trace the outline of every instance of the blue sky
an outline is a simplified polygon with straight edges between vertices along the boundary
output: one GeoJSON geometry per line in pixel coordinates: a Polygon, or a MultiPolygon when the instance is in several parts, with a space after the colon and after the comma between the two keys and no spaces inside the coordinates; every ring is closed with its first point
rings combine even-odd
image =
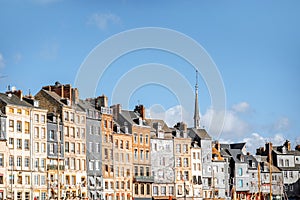
{"type": "MultiPolygon", "coordinates": [[[[22,1],[0,1],[0,76],[7,76],[0,79],[0,91],[5,92],[7,85],[13,85],[27,93],[29,89],[35,94],[42,86],[52,84],[57,80],[63,83],[74,83],[78,71],[85,58],[97,45],[113,35],[130,29],[146,27],[160,27],[175,30],[189,36],[200,44],[212,58],[219,70],[223,80],[226,91],[227,105],[226,109],[228,114],[222,138],[227,141],[248,141],[251,149],[251,142],[256,141],[264,142],[270,140],[277,144],[285,139],[289,139],[293,142],[300,141],[299,135],[300,129],[298,113],[300,109],[300,81],[299,76],[300,59],[299,55],[300,49],[300,1],[159,1],[75,1],[53,0],[26,0],[22,1]]],[[[157,50],[146,49],[122,56],[114,62],[102,78],[98,86],[96,95],[106,94],[111,97],[111,93],[118,80],[134,67],[147,63],[160,63],[170,66],[188,80],[192,88],[195,82],[194,68],[181,58],[173,54],[157,50]]],[[[159,85],[152,84],[140,88],[132,93],[129,106],[131,108],[139,102],[145,104],[148,109],[153,108],[152,112],[153,116],[163,116],[172,124],[176,118],[177,106],[176,94],[159,85]],[[162,110],[169,111],[164,115],[160,115],[162,110]]],[[[200,105],[203,124],[206,124],[212,112],[210,95],[204,81],[200,78],[199,83],[200,105]]],[[[187,116],[182,118],[191,125],[193,106],[183,108],[187,116]]]]}

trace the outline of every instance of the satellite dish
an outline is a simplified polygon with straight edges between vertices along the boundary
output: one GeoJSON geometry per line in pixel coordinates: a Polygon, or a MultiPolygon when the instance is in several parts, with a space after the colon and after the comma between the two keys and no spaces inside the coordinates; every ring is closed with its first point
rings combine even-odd
{"type": "Polygon", "coordinates": [[[14,86],[13,85],[11,89],[13,93],[15,90],[16,92],[16,87],[14,86]]]}

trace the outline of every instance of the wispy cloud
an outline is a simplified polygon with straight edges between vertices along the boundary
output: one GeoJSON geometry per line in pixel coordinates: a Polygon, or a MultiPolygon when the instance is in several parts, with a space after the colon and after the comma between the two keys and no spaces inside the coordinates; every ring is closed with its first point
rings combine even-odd
{"type": "Polygon", "coordinates": [[[117,25],[121,23],[121,21],[120,17],[112,13],[93,13],[89,18],[87,24],[91,25],[95,25],[97,27],[101,30],[105,30],[112,24],[117,25]]]}
{"type": "Polygon", "coordinates": [[[0,53],[0,68],[4,68],[5,67],[5,63],[3,55],[0,53]]]}
{"type": "Polygon", "coordinates": [[[286,117],[282,117],[280,118],[274,123],[273,123],[272,127],[272,131],[280,132],[283,131],[287,131],[290,127],[290,122],[288,118],[286,117]]]}
{"type": "Polygon", "coordinates": [[[242,103],[235,104],[232,106],[232,110],[236,112],[242,113],[246,112],[250,110],[250,106],[249,103],[245,102],[240,102],[242,103]]]}

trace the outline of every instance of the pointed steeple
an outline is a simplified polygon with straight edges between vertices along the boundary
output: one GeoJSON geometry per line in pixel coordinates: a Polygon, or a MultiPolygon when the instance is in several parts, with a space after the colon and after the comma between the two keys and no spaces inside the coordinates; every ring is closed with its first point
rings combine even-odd
{"type": "Polygon", "coordinates": [[[196,69],[196,78],[195,93],[195,101],[194,116],[194,128],[200,129],[198,128],[200,128],[200,117],[199,113],[198,98],[198,72],[196,69]]]}

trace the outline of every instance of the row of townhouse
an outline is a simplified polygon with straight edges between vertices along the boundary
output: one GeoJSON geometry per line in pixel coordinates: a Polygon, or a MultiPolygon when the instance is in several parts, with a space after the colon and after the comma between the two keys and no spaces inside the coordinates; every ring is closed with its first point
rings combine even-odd
{"type": "Polygon", "coordinates": [[[162,119],[147,119],[144,105],[138,105],[132,110],[123,110],[120,104],[109,106],[107,97],[103,95],[98,97],[84,100],[79,99],[79,91],[68,84],[64,85],[57,82],[53,85],[45,86],[34,96],[23,96],[22,91],[13,89],[0,95],[0,199],[86,199],[121,200],[180,199],[184,200],[199,199],[265,199],[269,197],[278,198],[282,197],[299,198],[300,148],[292,150],[288,141],[282,146],[274,147],[269,142],[265,148],[259,148],[256,155],[251,155],[247,152],[245,143],[223,144],[213,140],[206,130],[200,128],[199,117],[197,84],[195,94],[195,104],[194,127],[188,128],[184,122],[179,122],[170,128],[162,119]]]}

